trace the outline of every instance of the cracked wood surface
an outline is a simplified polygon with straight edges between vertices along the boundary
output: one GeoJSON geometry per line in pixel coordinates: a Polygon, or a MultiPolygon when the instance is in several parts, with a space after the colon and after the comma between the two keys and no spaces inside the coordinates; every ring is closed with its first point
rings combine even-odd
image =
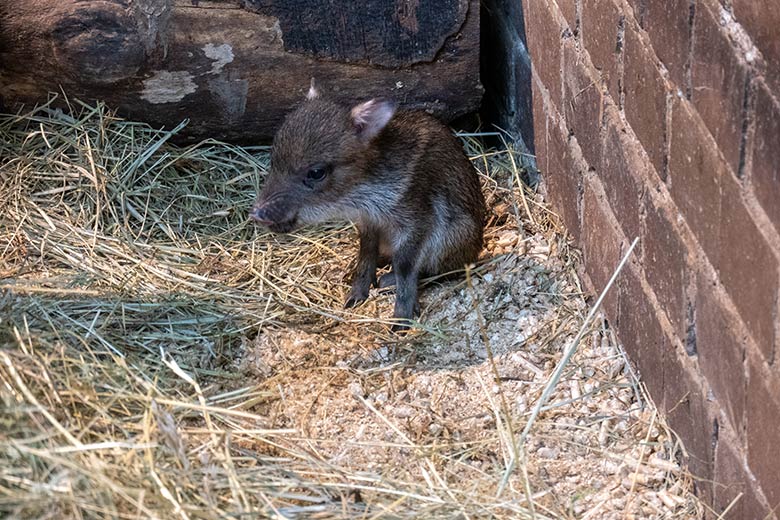
{"type": "Polygon", "coordinates": [[[170,128],[186,117],[191,121],[182,134],[191,139],[207,137],[244,142],[269,140],[284,115],[304,97],[311,77],[315,77],[322,91],[345,101],[380,96],[396,99],[405,106],[426,109],[447,121],[477,109],[483,92],[479,79],[479,6],[477,0],[387,0],[362,3],[344,2],[341,8],[311,0],[252,0],[230,1],[167,0],[6,0],[0,4],[0,102],[5,111],[45,101],[49,92],[65,91],[69,96],[85,100],[99,99],[118,109],[121,115],[170,128]]]}

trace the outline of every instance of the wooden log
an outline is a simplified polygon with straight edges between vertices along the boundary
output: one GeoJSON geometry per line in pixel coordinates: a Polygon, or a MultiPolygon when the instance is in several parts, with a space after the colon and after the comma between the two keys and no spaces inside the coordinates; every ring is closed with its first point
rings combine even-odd
{"type": "Polygon", "coordinates": [[[346,101],[378,96],[393,98],[405,106],[425,109],[448,121],[478,109],[483,89],[479,81],[479,0],[371,0],[363,3],[346,0],[244,0],[226,1],[172,0],[1,0],[0,5],[0,101],[5,111],[45,101],[49,93],[62,91],[81,100],[102,100],[127,117],[170,128],[187,117],[190,121],[183,134],[190,138],[212,137],[229,141],[264,141],[271,137],[285,114],[302,100],[313,76],[322,92],[346,101]]]}

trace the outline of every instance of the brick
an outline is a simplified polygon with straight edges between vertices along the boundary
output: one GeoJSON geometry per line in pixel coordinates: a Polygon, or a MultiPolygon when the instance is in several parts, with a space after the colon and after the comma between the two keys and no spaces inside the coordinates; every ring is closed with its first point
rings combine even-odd
{"type": "Polygon", "coordinates": [[[754,518],[764,520],[780,520],[780,502],[770,506],[764,501],[757,498],[755,490],[750,490],[743,498],[743,518],[754,518]]]}
{"type": "Polygon", "coordinates": [[[733,11],[738,22],[746,29],[754,43],[762,54],[767,64],[766,71],[767,79],[774,91],[780,91],[780,39],[777,35],[777,31],[780,26],[780,12],[776,0],[732,0],[733,11]]]}
{"type": "Polygon", "coordinates": [[[767,359],[772,359],[774,347],[774,317],[778,288],[778,263],[769,246],[757,227],[741,196],[738,182],[729,174],[724,177],[722,188],[720,236],[720,243],[727,246],[731,254],[723,254],[716,266],[724,287],[734,303],[749,331],[767,359]]]}
{"type": "Polygon", "coordinates": [[[716,290],[716,282],[701,275],[697,281],[697,294],[695,306],[695,326],[697,351],[701,368],[722,408],[736,432],[743,433],[744,421],[746,378],[746,369],[743,362],[744,354],[744,339],[737,331],[737,317],[727,310],[723,300],[716,290]]]}
{"type": "Polygon", "coordinates": [[[766,519],[775,519],[775,515],[767,516],[770,512],[768,505],[758,496],[755,484],[745,471],[745,457],[738,448],[738,441],[732,437],[725,437],[722,428],[715,453],[714,468],[714,496],[712,506],[715,514],[720,515],[728,508],[728,514],[716,517],[725,520],[766,519]],[[741,498],[736,498],[741,494],[741,498]]]}
{"type": "Polygon", "coordinates": [[[690,0],[646,0],[646,10],[642,26],[647,32],[658,57],[668,70],[671,78],[681,90],[685,91],[686,85],[685,74],[689,59],[691,38],[690,11],[690,0]]]}
{"type": "Polygon", "coordinates": [[[624,22],[624,15],[612,0],[583,0],[581,20],[581,38],[594,66],[600,71],[607,89],[615,104],[619,103],[619,61],[618,38],[620,24],[624,22]]]}
{"type": "MultiPolygon", "coordinates": [[[[641,182],[636,177],[637,173],[647,169],[649,165],[641,158],[637,150],[639,146],[637,142],[627,137],[616,110],[610,110],[606,119],[605,141],[601,161],[597,168],[596,172],[602,180],[606,194],[616,218],[630,241],[640,236],[640,212],[641,200],[644,195],[644,189],[641,182]]],[[[641,242],[638,251],[645,245],[641,242]]]]}
{"type": "Polygon", "coordinates": [[[531,80],[532,94],[531,93],[534,125],[533,126],[533,139],[534,153],[536,157],[537,167],[544,175],[548,170],[548,161],[547,142],[548,138],[547,129],[547,117],[542,88],[539,81],[536,79],[531,80]]]}
{"type": "Polygon", "coordinates": [[[716,436],[714,411],[709,409],[706,400],[706,389],[696,377],[690,358],[679,349],[670,348],[664,357],[664,396],[662,412],[666,415],[669,424],[682,440],[689,456],[688,463],[689,469],[694,477],[697,495],[706,503],[711,503],[713,490],[712,481],[714,440],[716,436]]]}
{"type": "Polygon", "coordinates": [[[746,408],[747,426],[746,434],[747,440],[747,457],[749,466],[758,481],[771,507],[780,505],[780,476],[778,449],[780,442],[780,380],[775,373],[770,372],[762,358],[748,348],[748,387],[746,408]]]}
{"type": "Polygon", "coordinates": [[[721,514],[728,508],[729,512],[723,520],[740,520],[744,518],[743,508],[744,500],[740,499],[732,505],[733,500],[750,489],[748,479],[743,468],[743,456],[729,443],[720,438],[715,452],[713,484],[714,495],[713,500],[713,509],[716,514],[721,514]]]}
{"type": "MultiPolygon", "coordinates": [[[[521,14],[526,20],[528,17],[528,13],[530,13],[531,4],[536,2],[534,0],[521,0],[521,14]]],[[[507,8],[502,8],[498,15],[499,16],[506,16],[509,12],[507,8]]],[[[492,5],[488,2],[486,2],[482,5],[489,8],[492,5]]],[[[509,0],[510,3],[516,0],[509,0]]],[[[496,0],[501,1],[503,0],[496,0]]]]}
{"type": "Polygon", "coordinates": [[[528,1],[526,9],[528,50],[530,54],[534,73],[540,77],[546,89],[550,92],[550,96],[556,109],[560,111],[561,105],[561,37],[564,29],[563,20],[559,16],[555,4],[548,1],[528,1]]]}
{"type": "Polygon", "coordinates": [[[752,140],[752,180],[754,187],[754,193],[776,228],[780,232],[780,176],[780,105],[774,103],[769,91],[765,85],[759,85],[755,92],[755,129],[752,140]]]}
{"type": "Polygon", "coordinates": [[[639,30],[632,23],[626,23],[625,34],[624,69],[625,111],[627,120],[647,152],[656,171],[663,176],[665,163],[665,139],[667,86],[652,56],[652,50],[646,46],[639,36],[639,30]]]}
{"type": "MultiPolygon", "coordinates": [[[[601,188],[593,185],[599,181],[591,177],[586,179],[583,193],[582,210],[582,240],[581,244],[584,256],[584,263],[597,295],[605,288],[621,258],[622,250],[625,244],[625,238],[615,224],[609,213],[608,201],[601,194],[601,188]]],[[[619,290],[614,285],[604,300],[603,307],[606,314],[613,324],[617,323],[618,317],[618,306],[619,290]]]]}
{"type": "Polygon", "coordinates": [[[570,27],[573,33],[576,29],[576,5],[575,0],[556,0],[559,9],[563,15],[569,27],[570,27]]]}
{"type": "Polygon", "coordinates": [[[595,166],[600,162],[601,148],[600,130],[603,106],[602,94],[595,71],[589,68],[585,59],[577,50],[573,38],[566,38],[563,45],[563,61],[564,65],[563,98],[564,113],[568,128],[573,132],[580,146],[584,158],[589,164],[595,166]]]}
{"type": "Polygon", "coordinates": [[[719,23],[719,16],[707,4],[702,2],[697,9],[695,42],[691,74],[692,80],[692,102],[721,150],[733,172],[739,174],[740,152],[746,90],[748,75],[746,63],[737,54],[719,23]]]}
{"type": "Polygon", "coordinates": [[[669,319],[678,337],[685,337],[685,318],[686,314],[685,293],[688,277],[687,259],[688,251],[679,234],[671,221],[672,215],[676,215],[676,208],[660,208],[649,196],[645,205],[645,224],[643,232],[644,256],[644,265],[648,282],[654,291],[659,303],[669,319]]]}
{"type": "Polygon", "coordinates": [[[640,281],[641,273],[632,262],[623,269],[619,283],[619,298],[621,303],[617,328],[620,340],[630,357],[637,367],[651,395],[657,404],[662,403],[664,398],[665,370],[664,357],[671,348],[658,317],[658,313],[649,296],[644,290],[640,281]]]}
{"type": "Polygon", "coordinates": [[[695,119],[688,103],[683,100],[676,99],[673,105],[673,110],[670,134],[670,152],[669,171],[672,197],[713,265],[717,265],[720,251],[719,223],[721,216],[721,199],[720,194],[721,178],[728,173],[725,162],[718,156],[717,151],[711,144],[709,135],[705,127],[695,119]]]}
{"type": "Polygon", "coordinates": [[[544,176],[549,198],[557,213],[561,215],[568,230],[577,241],[580,237],[579,209],[579,195],[581,191],[582,177],[584,169],[582,162],[575,157],[568,138],[555,120],[548,118],[548,151],[548,168],[544,176]]]}
{"type": "Polygon", "coordinates": [[[644,26],[644,19],[646,10],[646,6],[647,0],[628,0],[628,3],[631,8],[633,12],[633,15],[636,21],[640,26],[644,26]]]}

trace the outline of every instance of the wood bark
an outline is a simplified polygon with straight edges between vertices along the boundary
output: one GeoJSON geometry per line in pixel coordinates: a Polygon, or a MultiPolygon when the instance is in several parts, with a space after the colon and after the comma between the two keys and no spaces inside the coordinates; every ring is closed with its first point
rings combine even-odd
{"type": "Polygon", "coordinates": [[[232,141],[268,141],[286,113],[302,100],[313,76],[322,92],[345,102],[379,96],[396,99],[404,106],[425,109],[447,121],[478,109],[483,89],[479,81],[479,0],[371,0],[366,2],[299,0],[1,0],[0,5],[0,101],[6,111],[45,101],[49,92],[61,92],[84,101],[102,100],[126,117],[170,128],[185,118],[191,120],[183,133],[188,138],[212,137],[232,141]]]}

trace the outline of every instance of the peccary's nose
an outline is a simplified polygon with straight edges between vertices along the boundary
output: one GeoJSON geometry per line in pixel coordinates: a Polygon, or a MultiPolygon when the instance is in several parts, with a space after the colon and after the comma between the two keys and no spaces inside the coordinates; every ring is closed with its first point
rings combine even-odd
{"type": "Polygon", "coordinates": [[[262,225],[269,225],[274,222],[272,219],[267,207],[262,205],[253,207],[250,213],[250,217],[262,225]]]}

